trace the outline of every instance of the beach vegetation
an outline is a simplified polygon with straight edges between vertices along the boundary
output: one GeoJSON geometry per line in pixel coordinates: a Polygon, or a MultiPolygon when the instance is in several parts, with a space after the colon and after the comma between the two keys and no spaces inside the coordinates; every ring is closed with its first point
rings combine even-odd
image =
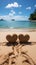
{"type": "Polygon", "coordinates": [[[29,20],[36,20],[36,8],[34,12],[30,14],[29,20]]]}

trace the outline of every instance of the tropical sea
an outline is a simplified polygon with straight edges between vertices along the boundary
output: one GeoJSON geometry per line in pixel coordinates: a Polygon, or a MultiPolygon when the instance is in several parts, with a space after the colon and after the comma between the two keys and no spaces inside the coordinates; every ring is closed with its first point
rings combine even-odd
{"type": "Polygon", "coordinates": [[[35,28],[36,30],[36,22],[30,21],[0,21],[0,28],[35,28]]]}

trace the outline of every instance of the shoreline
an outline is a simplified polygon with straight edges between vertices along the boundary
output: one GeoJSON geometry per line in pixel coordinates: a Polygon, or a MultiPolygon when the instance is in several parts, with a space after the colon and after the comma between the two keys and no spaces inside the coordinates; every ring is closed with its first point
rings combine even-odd
{"type": "Polygon", "coordinates": [[[0,28],[0,32],[9,32],[7,31],[11,32],[9,31],[16,32],[14,31],[19,32],[36,32],[36,28],[0,28]]]}
{"type": "Polygon", "coordinates": [[[36,22],[36,20],[29,20],[32,22],[36,22]]]}

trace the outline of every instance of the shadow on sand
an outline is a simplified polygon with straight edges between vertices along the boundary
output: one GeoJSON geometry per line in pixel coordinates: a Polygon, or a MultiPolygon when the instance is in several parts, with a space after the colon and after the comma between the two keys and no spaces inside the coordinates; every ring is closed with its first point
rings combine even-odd
{"type": "Polygon", "coordinates": [[[15,46],[19,44],[16,42],[7,42],[5,46],[15,46]]]}
{"type": "Polygon", "coordinates": [[[18,42],[20,43],[16,42],[12,43],[13,42],[9,43],[11,42],[7,42],[5,46],[17,46],[19,44],[24,46],[27,45],[35,45],[33,44],[31,43],[33,42],[18,42]]]}

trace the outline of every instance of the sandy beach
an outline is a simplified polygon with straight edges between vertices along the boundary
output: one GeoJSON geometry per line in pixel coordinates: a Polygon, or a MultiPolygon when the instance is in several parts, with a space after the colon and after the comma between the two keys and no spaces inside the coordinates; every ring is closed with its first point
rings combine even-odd
{"type": "Polygon", "coordinates": [[[29,41],[32,42],[36,42],[36,29],[0,29],[0,43],[3,42],[7,42],[6,37],[8,34],[13,35],[13,34],[17,34],[17,36],[20,34],[26,35],[27,33],[30,37],[29,41]]]}
{"type": "Polygon", "coordinates": [[[29,30],[28,28],[28,30],[20,29],[3,29],[5,30],[1,29],[3,30],[0,29],[0,65],[36,65],[36,28],[35,30],[33,29],[29,30]],[[19,44],[16,46],[4,46],[6,42],[7,42],[6,37],[9,33],[11,35],[15,34],[19,35],[20,34],[26,35],[27,33],[30,37],[29,42],[31,42],[30,46],[29,44],[27,45],[28,44],[24,45],[20,44],[19,46],[19,44]]]}
{"type": "Polygon", "coordinates": [[[36,65],[36,0],[0,0],[0,65],[36,65]]]}
{"type": "MultiPolygon", "coordinates": [[[[19,48],[19,50],[19,54],[16,50],[16,47],[14,47],[14,52],[11,45],[11,47],[4,46],[0,46],[0,65],[13,65],[14,64],[15,65],[19,65],[17,64],[22,65],[36,65],[36,52],[35,48],[36,50],[36,45],[25,45],[27,46],[22,46],[22,48],[19,48]],[[21,52],[22,52],[22,53],[21,54],[21,52]],[[13,53],[15,54],[12,54],[13,53]],[[26,60],[27,60],[27,61],[26,62],[26,60]],[[13,64],[12,63],[13,61],[13,64]]],[[[22,45],[18,46],[20,47],[22,45]]]]}

